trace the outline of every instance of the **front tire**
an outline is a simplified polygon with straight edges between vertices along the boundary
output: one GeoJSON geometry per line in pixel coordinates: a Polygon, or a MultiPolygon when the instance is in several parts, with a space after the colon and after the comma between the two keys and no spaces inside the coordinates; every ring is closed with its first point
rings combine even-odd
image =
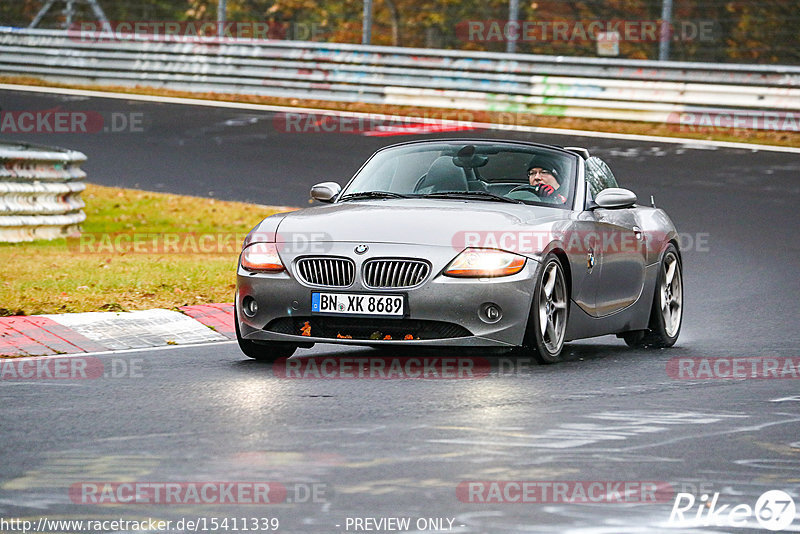
{"type": "Polygon", "coordinates": [[[561,362],[561,353],[564,345],[568,314],[568,293],[563,268],[559,259],[553,254],[549,254],[544,260],[537,276],[533,302],[523,345],[523,352],[531,355],[540,363],[547,364],[561,362]]]}
{"type": "Polygon", "coordinates": [[[249,340],[243,339],[240,332],[238,313],[234,305],[234,319],[237,341],[242,352],[249,357],[264,362],[273,362],[280,358],[288,358],[297,350],[298,346],[293,344],[278,342],[262,342],[260,343],[249,340]]]}
{"type": "Polygon", "coordinates": [[[665,251],[660,265],[653,300],[648,330],[642,331],[627,332],[622,335],[628,346],[636,348],[646,347],[659,348],[665,348],[673,346],[677,341],[682,323],[683,303],[682,264],[675,246],[670,244],[665,251]]]}

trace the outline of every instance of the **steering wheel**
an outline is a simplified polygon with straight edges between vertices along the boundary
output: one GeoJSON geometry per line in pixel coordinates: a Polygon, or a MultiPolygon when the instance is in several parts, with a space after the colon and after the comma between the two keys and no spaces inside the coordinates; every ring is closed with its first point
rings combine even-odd
{"type": "Polygon", "coordinates": [[[536,194],[535,190],[535,186],[527,185],[529,184],[525,184],[515,187],[506,193],[507,194],[508,194],[519,191],[524,191],[536,194]]]}
{"type": "Polygon", "coordinates": [[[505,195],[506,197],[527,200],[537,200],[535,201],[551,204],[562,204],[560,195],[555,194],[548,197],[544,196],[540,196],[537,192],[538,190],[538,186],[532,186],[528,184],[524,184],[513,188],[505,195]],[[526,198],[518,195],[512,196],[515,193],[519,193],[521,192],[530,195],[534,195],[534,199],[526,198]]]}

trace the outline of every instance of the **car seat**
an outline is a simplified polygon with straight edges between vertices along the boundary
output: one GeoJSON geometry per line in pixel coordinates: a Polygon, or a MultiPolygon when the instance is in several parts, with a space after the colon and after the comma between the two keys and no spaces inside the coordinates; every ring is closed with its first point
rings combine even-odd
{"type": "Polygon", "coordinates": [[[432,163],[427,172],[416,184],[414,191],[421,193],[452,192],[462,192],[468,190],[467,178],[463,169],[454,165],[452,157],[446,156],[440,156],[432,163]]]}

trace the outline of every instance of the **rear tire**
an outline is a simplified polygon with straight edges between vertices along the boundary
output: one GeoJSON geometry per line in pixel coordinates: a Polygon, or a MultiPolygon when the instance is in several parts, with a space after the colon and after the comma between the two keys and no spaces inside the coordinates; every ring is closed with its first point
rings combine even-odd
{"type": "Polygon", "coordinates": [[[565,336],[568,314],[568,303],[569,299],[566,280],[560,260],[553,254],[548,254],[544,259],[537,275],[534,296],[522,349],[523,354],[532,356],[540,363],[547,364],[560,362],[565,336]]]}
{"type": "Polygon", "coordinates": [[[243,339],[240,332],[238,313],[234,306],[234,318],[237,341],[242,352],[249,357],[264,362],[272,362],[280,358],[288,358],[297,350],[298,346],[290,343],[274,342],[259,342],[243,339]]]}
{"type": "Polygon", "coordinates": [[[670,244],[665,251],[659,268],[648,330],[627,332],[622,335],[628,347],[639,348],[645,347],[660,348],[672,347],[677,341],[682,323],[683,303],[682,263],[675,246],[670,244]]]}

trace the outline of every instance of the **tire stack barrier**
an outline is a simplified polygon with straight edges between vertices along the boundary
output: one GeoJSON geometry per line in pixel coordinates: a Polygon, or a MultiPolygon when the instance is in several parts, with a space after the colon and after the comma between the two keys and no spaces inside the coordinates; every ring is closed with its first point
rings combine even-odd
{"type": "Polygon", "coordinates": [[[86,217],[82,209],[86,205],[79,195],[85,188],[85,173],[79,166],[86,161],[86,156],[80,152],[57,148],[18,143],[0,141],[0,242],[17,242],[39,240],[47,240],[80,235],[80,225],[86,217]]]}

